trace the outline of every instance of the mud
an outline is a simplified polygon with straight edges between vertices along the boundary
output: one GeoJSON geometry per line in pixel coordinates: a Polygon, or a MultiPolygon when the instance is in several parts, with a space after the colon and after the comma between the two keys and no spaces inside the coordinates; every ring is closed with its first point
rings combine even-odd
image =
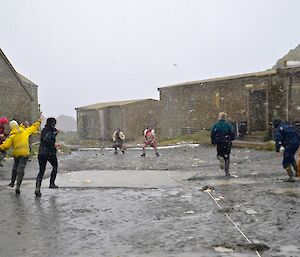
{"type": "Polygon", "coordinates": [[[286,175],[280,165],[281,161],[274,153],[235,148],[232,152],[231,167],[232,178],[226,179],[223,173],[219,171],[214,148],[185,146],[178,148],[160,150],[161,157],[156,157],[149,148],[146,157],[140,157],[141,150],[130,149],[124,154],[114,155],[112,150],[78,151],[66,156],[59,156],[59,174],[56,182],[63,187],[57,190],[47,188],[50,168],[48,168],[42,190],[42,198],[36,199],[33,194],[34,182],[38,169],[36,159],[29,163],[26,169],[25,180],[19,197],[15,196],[14,191],[6,186],[9,181],[12,161],[8,160],[0,170],[0,229],[0,256],[119,256],[177,256],[183,257],[188,256],[257,256],[256,250],[263,256],[300,256],[299,222],[300,202],[299,179],[294,183],[282,182],[286,175]],[[254,244],[249,244],[229,220],[227,214],[254,244]],[[220,209],[203,188],[210,189],[211,194],[223,209],[220,209]]]}

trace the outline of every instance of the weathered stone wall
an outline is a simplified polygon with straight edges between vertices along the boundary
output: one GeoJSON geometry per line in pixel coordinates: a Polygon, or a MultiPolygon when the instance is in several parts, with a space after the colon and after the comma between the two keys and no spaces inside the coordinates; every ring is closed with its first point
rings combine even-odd
{"type": "Polygon", "coordinates": [[[30,98],[12,70],[7,64],[4,59],[0,57],[0,90],[1,94],[0,109],[0,116],[5,116],[10,119],[14,119],[19,122],[28,121],[33,122],[32,115],[32,103],[30,98]]]}
{"type": "Polygon", "coordinates": [[[259,118],[255,112],[249,107],[250,95],[253,91],[265,91],[266,99],[261,108],[265,109],[261,112],[264,117],[260,117],[263,121],[265,131],[271,133],[270,123],[274,117],[287,118],[291,121],[298,118],[300,110],[299,83],[299,74],[294,72],[293,83],[291,90],[291,98],[288,94],[288,86],[290,82],[290,76],[285,72],[278,73],[262,75],[254,75],[230,79],[211,81],[207,82],[160,88],[160,123],[161,137],[170,138],[182,134],[185,128],[189,128],[192,131],[198,131],[202,129],[210,129],[212,125],[216,122],[219,112],[223,111],[227,113],[230,120],[234,122],[241,121],[247,122],[249,132],[258,130],[254,121],[259,118]],[[288,101],[289,107],[287,112],[287,103],[288,101]]]}
{"type": "Polygon", "coordinates": [[[26,86],[32,97],[33,98],[31,102],[31,120],[29,121],[30,123],[34,122],[39,118],[40,114],[40,112],[38,100],[38,87],[37,85],[33,85],[25,82],[22,83],[26,86]]]}
{"type": "Polygon", "coordinates": [[[144,129],[150,126],[156,127],[157,123],[157,119],[158,101],[149,99],[150,100],[139,101],[126,105],[106,107],[105,108],[89,110],[77,109],[77,126],[78,134],[81,139],[92,139],[111,140],[114,131],[119,127],[124,132],[128,140],[132,140],[142,138],[144,129]]]}

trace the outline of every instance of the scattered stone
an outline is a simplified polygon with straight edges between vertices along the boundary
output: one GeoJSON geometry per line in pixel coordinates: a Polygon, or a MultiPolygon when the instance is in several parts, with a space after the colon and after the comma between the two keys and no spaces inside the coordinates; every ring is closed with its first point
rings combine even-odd
{"type": "Polygon", "coordinates": [[[256,211],[252,209],[248,209],[247,211],[246,209],[246,213],[250,215],[257,214],[257,212],[256,211]]]}
{"type": "Polygon", "coordinates": [[[215,189],[211,186],[205,185],[207,186],[202,187],[202,191],[207,192],[215,191],[213,190],[215,189]]]}
{"type": "Polygon", "coordinates": [[[224,247],[222,246],[217,246],[219,247],[215,247],[214,250],[217,252],[222,253],[226,253],[233,252],[233,249],[224,247]]]}
{"type": "Polygon", "coordinates": [[[188,210],[190,211],[186,211],[183,213],[188,214],[192,214],[196,213],[192,210],[188,210]]]}

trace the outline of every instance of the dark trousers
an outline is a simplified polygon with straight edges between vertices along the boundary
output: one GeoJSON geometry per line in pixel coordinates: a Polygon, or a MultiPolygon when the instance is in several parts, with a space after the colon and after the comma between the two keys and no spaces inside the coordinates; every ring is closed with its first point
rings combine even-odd
{"type": "Polygon", "coordinates": [[[40,187],[45,171],[47,162],[49,161],[49,162],[52,166],[52,171],[50,177],[50,184],[54,184],[54,182],[56,178],[58,167],[57,155],[38,155],[39,169],[39,173],[36,180],[37,185],[39,185],[40,187]]]}
{"type": "Polygon", "coordinates": [[[27,164],[28,157],[24,157],[23,156],[19,157],[14,157],[14,162],[12,171],[11,184],[14,184],[17,177],[17,185],[20,186],[22,182],[24,176],[26,164],[27,164]]]}
{"type": "Polygon", "coordinates": [[[225,161],[230,158],[230,155],[232,144],[231,142],[221,143],[217,144],[217,155],[218,159],[220,157],[224,158],[225,161]]]}
{"type": "Polygon", "coordinates": [[[288,167],[289,165],[293,165],[294,166],[296,162],[294,157],[299,147],[299,145],[297,144],[292,144],[285,147],[282,164],[284,169],[288,167]]]}

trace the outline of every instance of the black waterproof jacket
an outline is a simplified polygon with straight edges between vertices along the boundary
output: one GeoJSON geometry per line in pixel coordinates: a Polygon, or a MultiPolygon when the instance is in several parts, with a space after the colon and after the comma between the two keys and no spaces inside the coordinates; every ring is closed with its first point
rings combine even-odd
{"type": "Polygon", "coordinates": [[[56,155],[57,150],[56,150],[55,146],[56,140],[56,136],[58,133],[57,129],[53,127],[51,127],[45,126],[42,130],[41,134],[39,151],[39,155],[45,155],[47,156],[56,155]]]}

